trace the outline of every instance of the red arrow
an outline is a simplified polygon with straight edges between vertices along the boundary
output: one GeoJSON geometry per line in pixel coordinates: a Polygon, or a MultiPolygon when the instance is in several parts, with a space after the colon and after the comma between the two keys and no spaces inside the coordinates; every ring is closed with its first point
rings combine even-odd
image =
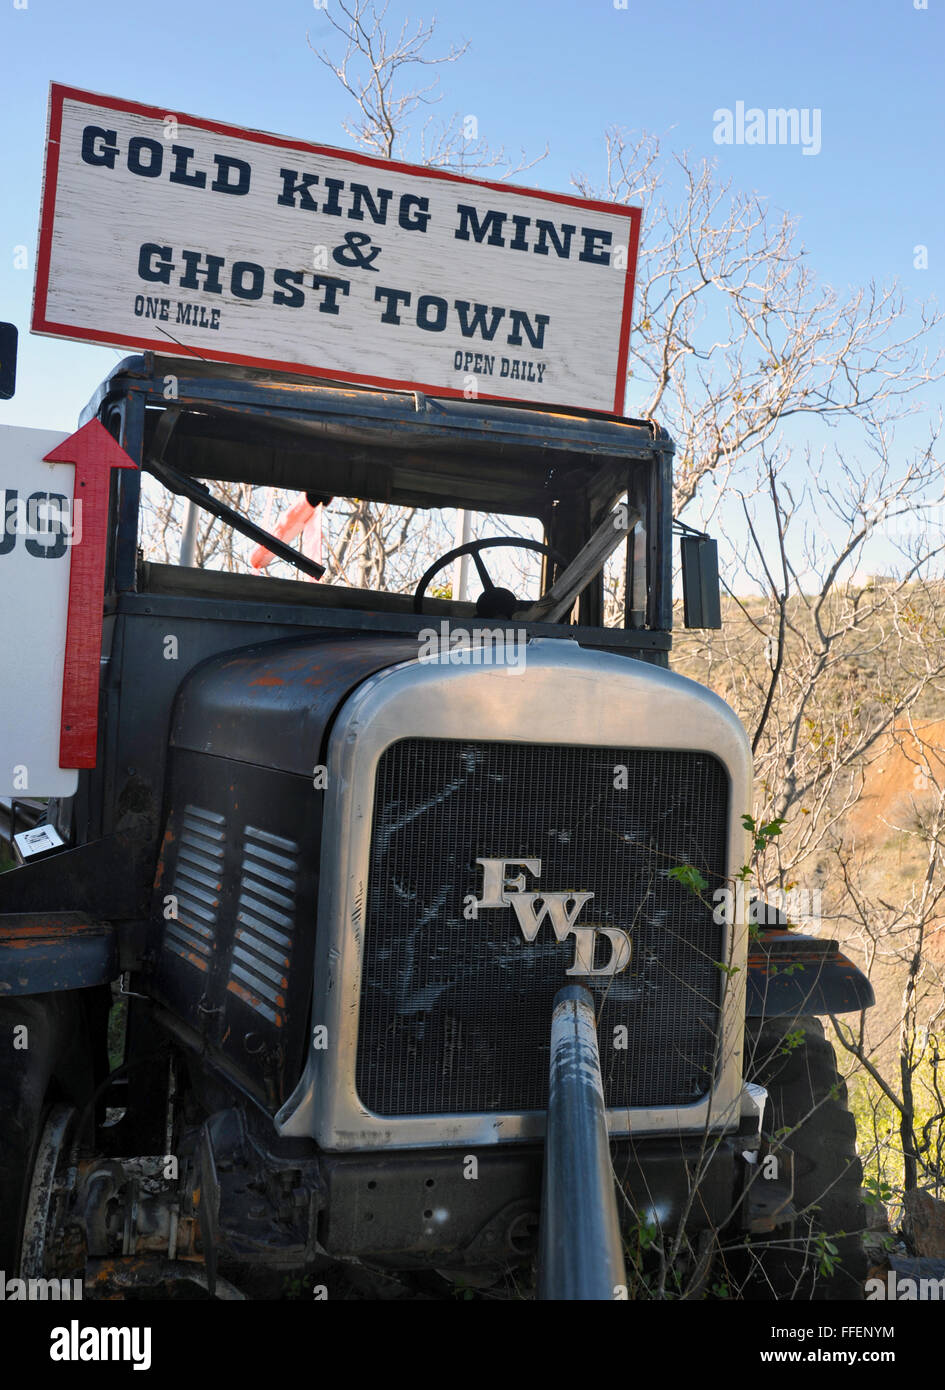
{"type": "Polygon", "coordinates": [[[75,464],[73,523],[78,532],[78,542],[72,546],[66,640],[64,660],[59,765],[65,768],[90,768],[96,765],[100,666],[110,478],[112,468],[138,467],[97,419],[93,419],[45,456],[45,461],[75,464]]]}

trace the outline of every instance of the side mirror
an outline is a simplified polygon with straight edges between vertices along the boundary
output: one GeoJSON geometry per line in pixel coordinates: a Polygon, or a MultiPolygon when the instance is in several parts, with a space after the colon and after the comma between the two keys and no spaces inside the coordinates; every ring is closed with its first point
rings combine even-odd
{"type": "Polygon", "coordinates": [[[7,400],[13,397],[15,390],[17,355],[18,333],[16,326],[11,323],[0,323],[0,399],[7,400]]]}
{"type": "Polygon", "coordinates": [[[704,535],[688,534],[681,537],[681,552],[684,610],[684,624],[687,629],[720,629],[722,625],[717,542],[704,535]]]}

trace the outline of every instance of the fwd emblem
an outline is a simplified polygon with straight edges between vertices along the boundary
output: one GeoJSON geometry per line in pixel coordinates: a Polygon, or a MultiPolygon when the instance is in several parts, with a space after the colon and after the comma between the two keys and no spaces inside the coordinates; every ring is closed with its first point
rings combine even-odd
{"type": "Polygon", "coordinates": [[[586,891],[525,892],[525,875],[511,876],[510,869],[523,868],[536,879],[541,874],[541,859],[510,860],[477,858],[475,862],[483,867],[483,896],[475,902],[476,910],[511,907],[516,915],[522,934],[527,942],[533,942],[546,918],[550,922],[557,941],[562,942],[570,935],[574,937],[575,949],[573,964],[565,973],[571,976],[613,976],[627,967],[631,956],[631,940],[622,929],[593,925],[576,925],[576,920],[585,904],[595,895],[586,891]],[[602,966],[594,968],[596,942],[599,936],[606,937],[611,947],[609,960],[602,966]]]}

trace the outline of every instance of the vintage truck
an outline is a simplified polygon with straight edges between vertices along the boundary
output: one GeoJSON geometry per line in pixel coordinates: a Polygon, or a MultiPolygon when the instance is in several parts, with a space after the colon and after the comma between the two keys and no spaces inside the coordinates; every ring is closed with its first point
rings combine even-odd
{"type": "MultiPolygon", "coordinates": [[[[96,767],[81,773],[77,795],[46,808],[64,847],[0,876],[0,1267],[23,1278],[82,1278],[86,1294],[172,1286],[218,1297],[351,1296],[530,1280],[539,1226],[567,1227],[569,1202],[541,1209],[552,1006],[562,986],[580,984],[593,998],[613,1189],[634,1297],[748,1293],[759,1297],[856,1297],[862,1276],[860,1164],[834,1056],[816,1016],[868,1007],[870,985],[833,942],[770,919],[750,929],[744,895],[728,893],[749,857],[744,818],[752,812],[751,752],[738,718],[714,693],[669,670],[672,620],[672,440],[654,421],[329,384],[147,353],[118,364],[87,407],[141,467],[113,477],[96,767]],[[468,546],[484,588],[476,603],[429,594],[454,555],[442,554],[408,595],[313,582],[319,567],[292,550],[302,580],[149,562],[139,547],[143,474],[283,555],[279,546],[203,486],[219,479],[446,512],[457,508],[538,522],[544,541],[504,534],[468,546]],[[541,594],[528,598],[489,578],[493,542],[541,553],[541,594]],[[605,626],[603,567],[623,565],[619,619],[605,626]],[[118,1005],[128,1008],[122,1061],[108,1061],[108,1027],[118,1005]],[[675,1258],[654,1285],[647,1272],[670,1248],[675,1258]]],[[[690,533],[684,577],[690,626],[715,624],[709,547],[690,533]]]]}

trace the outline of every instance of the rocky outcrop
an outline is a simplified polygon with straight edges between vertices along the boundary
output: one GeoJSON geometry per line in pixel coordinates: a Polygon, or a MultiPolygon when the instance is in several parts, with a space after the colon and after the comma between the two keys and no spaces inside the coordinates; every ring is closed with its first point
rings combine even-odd
{"type": "Polygon", "coordinates": [[[937,1199],[928,1192],[917,1190],[904,1193],[903,1202],[904,1210],[903,1227],[906,1234],[910,1239],[918,1256],[945,1260],[945,1202],[937,1199]]]}

